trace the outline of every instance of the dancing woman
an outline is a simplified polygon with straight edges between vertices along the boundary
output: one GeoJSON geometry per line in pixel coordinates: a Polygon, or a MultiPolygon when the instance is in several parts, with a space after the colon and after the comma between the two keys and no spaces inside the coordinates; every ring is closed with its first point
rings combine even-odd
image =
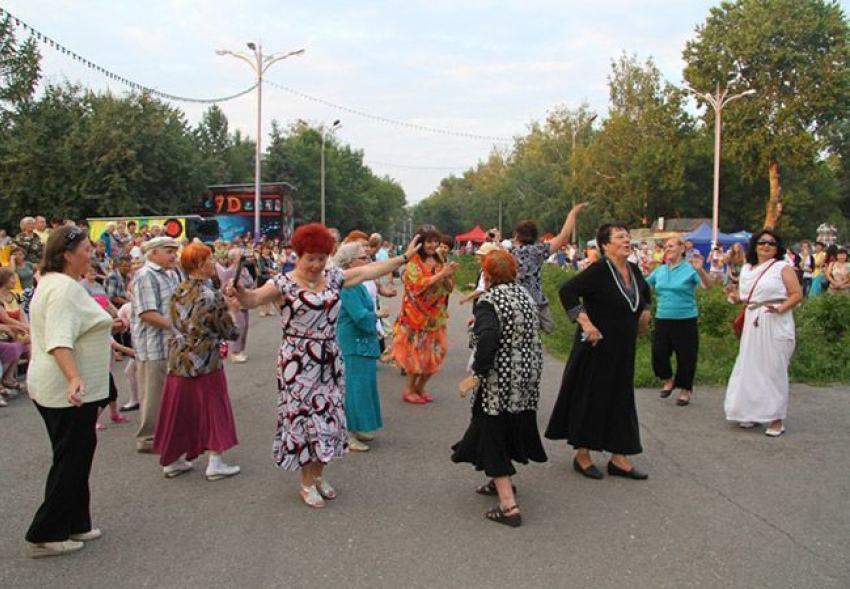
{"type": "Polygon", "coordinates": [[[407,385],[402,398],[407,403],[422,404],[433,401],[425,387],[430,378],[440,370],[447,351],[447,300],[455,285],[454,274],[458,266],[455,262],[444,263],[437,254],[441,241],[441,234],[432,226],[426,226],[416,232],[420,245],[418,251],[407,264],[403,278],[405,290],[400,313],[394,328],[393,339],[393,349],[396,362],[407,374],[407,385]]]}
{"type": "Polygon", "coordinates": [[[228,296],[234,296],[243,307],[251,309],[272,301],[280,305],[283,337],[279,352],[277,377],[278,389],[277,429],[273,446],[275,464],[287,470],[301,470],[301,485],[299,495],[306,505],[312,508],[324,508],[326,500],[336,498],[336,492],[323,475],[325,465],[348,452],[348,435],[344,407],[344,375],[343,360],[337,340],[337,322],[340,310],[340,291],[387,274],[409,261],[417,249],[418,238],[414,238],[404,255],[344,270],[327,267],[328,256],[334,251],[334,238],[324,225],[315,223],[299,227],[294,233],[291,244],[297,256],[293,271],[280,274],[260,288],[252,290],[231,283],[225,287],[228,296]]]}

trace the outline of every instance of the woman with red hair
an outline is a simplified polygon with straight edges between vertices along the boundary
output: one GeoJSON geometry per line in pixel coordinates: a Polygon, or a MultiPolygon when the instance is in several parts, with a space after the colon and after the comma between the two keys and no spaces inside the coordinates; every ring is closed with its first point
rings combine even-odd
{"type": "Polygon", "coordinates": [[[479,494],[498,497],[499,505],[484,514],[489,520],[515,527],[521,525],[521,516],[515,500],[511,478],[516,472],[512,462],[545,462],[547,457],[541,441],[536,419],[543,362],[541,344],[538,332],[538,306],[526,288],[516,282],[518,264],[509,252],[498,250],[487,253],[483,261],[483,273],[486,291],[478,298],[474,308],[475,323],[472,338],[475,349],[472,376],[461,384],[462,391],[472,390],[472,419],[463,439],[454,446],[453,461],[471,463],[479,471],[483,470],[490,480],[475,490],[479,494]]]}
{"type": "Polygon", "coordinates": [[[293,271],[280,274],[260,288],[249,291],[240,285],[228,285],[225,291],[246,308],[253,308],[274,301],[280,306],[283,337],[279,353],[277,374],[278,392],[277,429],[273,446],[273,459],[280,468],[301,471],[299,496],[308,507],[325,508],[325,501],[336,498],[336,491],[323,476],[324,466],[348,452],[348,435],[344,406],[345,387],[343,359],[337,340],[337,322],[340,310],[340,290],[388,274],[408,261],[417,248],[417,238],[412,241],[405,255],[346,269],[327,268],[328,257],[334,250],[335,241],[329,230],[317,222],[297,228],[290,242],[297,256],[293,271]]]}
{"type": "Polygon", "coordinates": [[[208,480],[217,480],[238,474],[241,468],[223,463],[221,454],[238,443],[220,351],[223,340],[233,340],[239,335],[222,293],[210,287],[208,280],[216,273],[212,250],[202,243],[191,243],[184,248],[180,257],[181,264],[188,278],[176,287],[171,302],[170,317],[173,330],[170,337],[167,370],[162,399],[154,436],[154,449],[160,456],[159,461],[167,478],[174,478],[192,469],[191,460],[206,451],[210,453],[206,474],[208,480]]]}
{"type": "Polygon", "coordinates": [[[447,351],[447,300],[454,287],[454,274],[458,266],[455,262],[444,263],[437,253],[441,243],[441,235],[434,226],[426,226],[416,231],[420,241],[418,252],[406,266],[403,278],[405,289],[400,312],[394,328],[392,346],[396,362],[407,374],[407,386],[402,397],[405,402],[422,405],[433,400],[425,389],[427,382],[440,370],[447,351]]]}

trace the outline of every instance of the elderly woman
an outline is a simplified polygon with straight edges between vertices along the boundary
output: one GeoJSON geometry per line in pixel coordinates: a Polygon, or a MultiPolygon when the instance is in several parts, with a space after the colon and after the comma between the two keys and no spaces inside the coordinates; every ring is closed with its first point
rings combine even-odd
{"type": "Polygon", "coordinates": [[[83,542],[100,538],[101,531],[92,527],[90,512],[89,475],[96,445],[95,424],[100,406],[109,394],[108,375],[112,318],[85,291],[78,281],[90,263],[91,245],[86,233],[77,227],[63,227],[52,232],[46,245],[41,280],[32,304],[32,357],[27,377],[29,393],[46,426],[53,450],[53,460],[43,501],[26,535],[30,555],[34,557],[65,554],[83,548],[83,542]]]}
{"type": "Polygon", "coordinates": [[[560,300],[569,318],[579,325],[563,378],[558,398],[545,434],[548,439],[566,439],[576,450],[572,467],[579,473],[591,479],[600,479],[604,476],[591,460],[590,451],[606,451],[613,454],[607,468],[609,475],[641,480],[649,477],[629,463],[627,456],[642,453],[633,384],[637,335],[647,331],[650,318],[651,296],[649,287],[636,266],[627,261],[631,251],[631,240],[627,227],[615,224],[604,224],[597,230],[596,239],[603,257],[560,288],[560,300]]]}
{"type": "Polygon", "coordinates": [[[178,285],[171,300],[170,315],[173,332],[169,340],[168,367],[154,438],[154,447],[166,478],[173,478],[191,469],[191,460],[207,451],[210,455],[206,473],[207,480],[217,480],[238,474],[241,468],[223,463],[222,453],[238,444],[234,418],[229,400],[227,383],[219,349],[223,340],[235,338],[238,334],[222,294],[207,284],[216,272],[211,249],[202,243],[191,243],[182,250],[180,264],[189,277],[178,285]]]}
{"type": "Polygon", "coordinates": [[[20,222],[20,233],[14,238],[13,243],[22,249],[25,261],[29,262],[37,267],[41,262],[44,244],[35,232],[36,224],[35,218],[31,217],[24,217],[20,222]]]}
{"type": "Polygon", "coordinates": [[[685,248],[683,240],[672,238],[665,243],[666,263],[658,268],[647,278],[647,282],[656,290],[657,308],[652,350],[652,364],[656,377],[665,382],[660,393],[661,398],[669,398],[675,388],[681,389],[675,404],[685,406],[690,403],[697,363],[699,338],[698,331],[698,314],[696,290],[700,285],[707,286],[710,278],[703,268],[703,257],[697,253],[689,260],[684,259],[685,248]],[[676,372],[674,377],[670,359],[675,352],[676,358],[676,372]]]}
{"type": "Polygon", "coordinates": [[[337,339],[337,327],[342,289],[353,287],[391,272],[410,260],[419,243],[415,237],[405,255],[344,270],[327,267],[328,258],[335,246],[334,238],[324,225],[315,223],[299,227],[292,237],[292,246],[298,256],[293,271],[280,274],[259,289],[249,290],[238,284],[226,286],[226,292],[236,298],[243,307],[251,309],[273,300],[281,306],[283,337],[278,360],[278,403],[277,429],[272,450],[276,465],[288,470],[301,470],[301,487],[298,495],[308,507],[325,508],[325,500],[336,498],[336,492],[323,475],[325,466],[348,451],[348,437],[344,407],[344,369],[337,339]]]}
{"type": "Polygon", "coordinates": [[[469,383],[473,389],[471,422],[462,440],[453,446],[452,461],[470,463],[490,477],[490,481],[475,490],[481,495],[498,495],[499,505],[484,514],[489,520],[515,527],[521,525],[521,516],[515,500],[511,478],[516,472],[512,462],[545,462],[547,458],[538,431],[536,417],[543,361],[538,329],[537,305],[525,288],[516,283],[517,263],[510,253],[496,249],[483,258],[483,272],[486,291],[475,304],[473,377],[469,383]]]}
{"type": "MultiPolygon", "coordinates": [[[[338,322],[338,339],[345,365],[345,412],[349,433],[349,449],[353,451],[369,451],[369,446],[365,443],[374,439],[371,433],[382,427],[380,401],[378,391],[376,362],[380,354],[377,324],[378,315],[375,310],[374,302],[364,282],[352,288],[344,289],[341,294],[341,307],[338,322]]],[[[334,265],[343,270],[365,266],[371,261],[361,242],[343,244],[333,258],[334,265]]],[[[382,315],[388,314],[383,310],[382,315]]]]}
{"type": "Polygon", "coordinates": [[[743,428],[751,428],[760,423],[770,423],[764,434],[776,438],[784,433],[790,387],[787,370],[795,347],[795,326],[791,309],[803,299],[802,290],[793,267],[784,261],[785,249],[778,234],[770,230],[763,230],[751,236],[746,264],[741,268],[739,290],[732,298],[746,303],[747,307],[738,356],[728,383],[724,407],[728,421],[737,421],[743,428]]]}
{"type": "MultiPolygon", "coordinates": [[[[239,336],[234,340],[229,342],[228,349],[231,363],[243,363],[249,360],[245,352],[247,344],[247,339],[249,323],[249,313],[247,309],[236,306],[231,311],[239,336]]],[[[232,284],[241,258],[247,255],[242,248],[233,248],[227,252],[227,268],[218,267],[217,275],[222,285],[232,284]]],[[[244,288],[248,288],[254,285],[254,281],[247,269],[243,266],[239,280],[239,284],[244,288]]]]}
{"type": "Polygon", "coordinates": [[[454,274],[458,266],[455,262],[443,263],[437,254],[440,243],[440,233],[431,225],[417,231],[420,245],[417,252],[406,266],[403,278],[405,289],[400,312],[394,328],[392,347],[396,363],[407,373],[407,385],[402,398],[406,403],[423,404],[433,400],[425,388],[430,378],[440,370],[447,351],[447,300],[454,287],[454,274]]]}
{"type": "Polygon", "coordinates": [[[848,253],[846,249],[842,247],[837,250],[835,260],[829,264],[826,272],[826,276],[829,282],[829,293],[838,294],[850,294],[850,265],[848,265],[848,253]]]}

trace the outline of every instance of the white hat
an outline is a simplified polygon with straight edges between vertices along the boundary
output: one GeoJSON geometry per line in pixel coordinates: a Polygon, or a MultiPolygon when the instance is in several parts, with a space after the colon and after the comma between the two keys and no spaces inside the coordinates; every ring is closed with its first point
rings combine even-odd
{"type": "Polygon", "coordinates": [[[142,250],[146,253],[154,249],[161,248],[170,248],[179,249],[179,242],[173,238],[167,237],[158,237],[147,241],[142,244],[142,250]]]}

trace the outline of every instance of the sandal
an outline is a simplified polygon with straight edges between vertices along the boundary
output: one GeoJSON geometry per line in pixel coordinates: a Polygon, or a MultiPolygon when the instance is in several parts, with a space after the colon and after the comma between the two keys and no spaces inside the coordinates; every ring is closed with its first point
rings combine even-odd
{"type": "Polygon", "coordinates": [[[315,487],[322,498],[329,500],[335,499],[337,495],[333,487],[326,481],[322,478],[314,478],[315,487]]]}
{"type": "Polygon", "coordinates": [[[485,517],[489,520],[507,525],[511,527],[519,527],[522,522],[521,514],[518,511],[512,515],[508,515],[507,513],[518,509],[518,505],[515,504],[505,509],[503,509],[500,505],[486,512],[485,517]]]}
{"type": "Polygon", "coordinates": [[[428,402],[423,398],[418,395],[414,394],[407,390],[405,390],[402,397],[405,402],[413,404],[424,404],[428,402]]]}
{"type": "Polygon", "coordinates": [[[114,414],[110,415],[110,422],[117,424],[127,424],[131,422],[131,420],[125,416],[119,413],[114,414]]]}
{"type": "Polygon", "coordinates": [[[420,392],[420,396],[426,403],[430,403],[434,401],[434,399],[424,390],[420,392]]]}
{"type": "Polygon", "coordinates": [[[302,501],[309,507],[316,509],[323,509],[326,505],[322,497],[319,493],[315,485],[308,487],[301,487],[298,494],[302,501]]]}
{"type": "MultiPolygon", "coordinates": [[[[497,496],[498,494],[496,488],[494,479],[490,479],[489,482],[476,488],[475,491],[476,493],[487,496],[497,496]]],[[[517,492],[516,486],[512,484],[513,493],[517,492]]]]}

